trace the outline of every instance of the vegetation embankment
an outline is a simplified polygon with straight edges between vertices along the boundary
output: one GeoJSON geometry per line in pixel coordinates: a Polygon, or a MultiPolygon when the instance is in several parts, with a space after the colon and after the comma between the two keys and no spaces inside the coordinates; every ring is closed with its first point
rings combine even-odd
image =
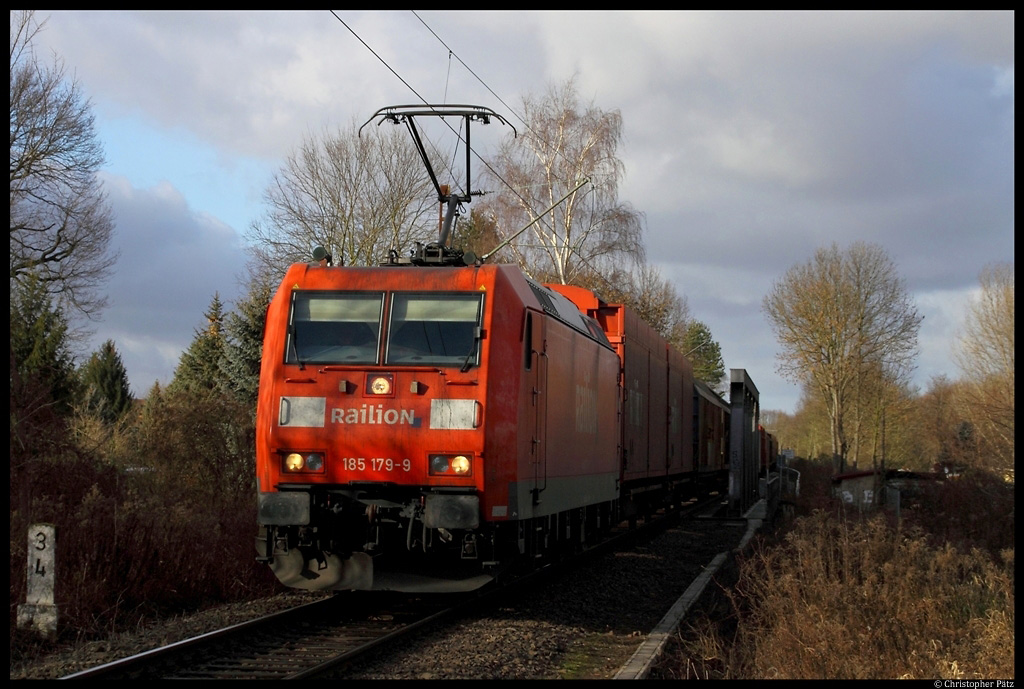
{"type": "Polygon", "coordinates": [[[250,407],[214,395],[202,396],[185,390],[153,391],[141,409],[113,428],[93,419],[79,417],[69,432],[76,441],[48,444],[44,456],[23,457],[11,467],[10,574],[10,621],[12,662],[21,657],[139,627],[156,619],[227,602],[255,599],[281,590],[267,567],[255,562],[255,491],[252,467],[253,439],[250,407]],[[56,603],[59,619],[57,637],[47,643],[16,627],[16,609],[26,601],[27,536],[31,523],[50,523],[56,527],[56,603]],[[86,453],[78,448],[93,436],[104,452],[86,453]]]}
{"type": "Polygon", "coordinates": [[[722,590],[679,634],[659,672],[671,678],[872,679],[895,678],[947,679],[1005,679],[1014,677],[1014,501],[1012,485],[983,472],[971,472],[954,479],[926,483],[912,500],[905,495],[899,517],[889,509],[863,515],[828,498],[830,467],[803,463],[803,495],[793,518],[768,535],[755,541],[737,559],[732,581],[720,583],[722,590]]]}

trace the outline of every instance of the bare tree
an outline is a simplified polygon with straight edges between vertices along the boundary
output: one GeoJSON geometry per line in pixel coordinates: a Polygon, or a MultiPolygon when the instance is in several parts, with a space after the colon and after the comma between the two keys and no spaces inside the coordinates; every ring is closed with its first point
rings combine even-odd
{"type": "Polygon", "coordinates": [[[96,137],[90,103],[82,96],[75,81],[66,81],[63,64],[57,59],[51,67],[41,64],[33,51],[33,40],[43,26],[36,22],[32,11],[11,11],[10,40],[10,281],[20,283],[33,273],[60,302],[90,316],[95,315],[106,303],[97,293],[117,259],[108,249],[113,229],[112,214],[95,174],[104,162],[102,147],[96,137]]]}
{"type": "Polygon", "coordinates": [[[823,399],[811,385],[804,383],[801,387],[801,398],[787,433],[780,438],[780,442],[794,449],[797,456],[813,460],[827,459],[831,435],[827,412],[823,399]]]}
{"type": "Polygon", "coordinates": [[[849,452],[847,458],[852,457],[851,466],[860,467],[860,462],[870,456],[872,468],[906,464],[909,457],[905,450],[907,434],[908,421],[914,411],[913,396],[909,383],[910,367],[895,368],[877,360],[865,361],[851,387],[849,410],[846,415],[848,419],[849,452]]]}
{"type": "Polygon", "coordinates": [[[603,111],[592,104],[584,107],[579,103],[573,79],[558,87],[551,87],[543,98],[524,97],[522,118],[526,126],[517,137],[505,139],[496,157],[490,161],[489,172],[497,183],[512,190],[501,192],[486,203],[497,219],[499,233],[508,238],[532,222],[529,232],[508,246],[521,267],[537,279],[565,284],[574,283],[586,271],[608,272],[626,261],[644,262],[642,215],[618,199],[618,186],[625,169],[616,155],[622,136],[622,118],[618,111],[603,111]],[[590,181],[577,189],[583,180],[590,181]]]}
{"type": "Polygon", "coordinates": [[[981,292],[968,306],[964,327],[954,351],[955,358],[966,378],[963,399],[965,403],[964,413],[973,425],[982,456],[989,458],[992,466],[1006,473],[1013,472],[1014,465],[1014,264],[1001,263],[988,266],[980,273],[981,292]]]}
{"type": "Polygon", "coordinates": [[[878,368],[887,380],[902,380],[912,368],[917,351],[917,336],[922,320],[892,262],[880,246],[856,242],[844,252],[835,245],[818,250],[808,263],[794,266],[774,285],[763,301],[763,309],[782,347],[779,370],[785,376],[800,383],[811,384],[823,398],[830,419],[832,451],[837,470],[844,466],[849,450],[849,438],[846,421],[860,377],[873,367],[878,368]]]}
{"type": "Polygon", "coordinates": [[[919,462],[923,468],[931,468],[935,465],[968,465],[976,462],[972,447],[965,443],[961,432],[971,424],[964,416],[961,401],[964,395],[964,389],[968,384],[963,381],[950,381],[944,376],[931,377],[927,388],[915,401],[914,409],[915,417],[911,425],[915,430],[914,435],[918,445],[919,462]]]}
{"type": "Polygon", "coordinates": [[[985,267],[979,277],[981,292],[968,306],[963,331],[960,335],[955,353],[956,360],[968,380],[979,381],[995,376],[1013,382],[1014,368],[1014,265],[1007,263],[999,263],[985,267]]]}
{"type": "Polygon", "coordinates": [[[437,239],[437,198],[419,155],[407,133],[400,129],[366,129],[361,136],[353,123],[347,130],[307,137],[296,152],[290,156],[265,193],[265,199],[270,209],[264,219],[250,227],[256,263],[273,274],[280,273],[290,263],[309,260],[312,248],[321,244],[331,253],[336,263],[347,265],[373,265],[392,249],[402,254],[417,241],[428,241],[437,239]]]}

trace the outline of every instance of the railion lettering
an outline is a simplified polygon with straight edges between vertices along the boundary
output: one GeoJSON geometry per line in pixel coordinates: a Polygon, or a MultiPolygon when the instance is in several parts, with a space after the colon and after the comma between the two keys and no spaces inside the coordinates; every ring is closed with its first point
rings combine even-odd
{"type": "Polygon", "coordinates": [[[330,416],[332,423],[352,425],[408,425],[416,427],[420,426],[420,420],[416,418],[414,410],[392,409],[386,409],[381,405],[364,404],[359,407],[351,408],[332,408],[330,416]]]}

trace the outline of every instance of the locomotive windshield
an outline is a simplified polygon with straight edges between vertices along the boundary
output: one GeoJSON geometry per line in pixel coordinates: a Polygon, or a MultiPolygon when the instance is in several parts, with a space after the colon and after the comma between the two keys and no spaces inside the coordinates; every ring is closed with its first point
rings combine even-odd
{"type": "Polygon", "coordinates": [[[286,363],[377,364],[383,293],[324,293],[296,291],[293,295],[293,306],[286,350],[286,363]]]}
{"type": "MultiPolygon", "coordinates": [[[[296,290],[294,294],[284,362],[291,364],[377,365],[379,361],[380,337],[384,302],[384,292],[317,292],[296,290]]],[[[475,293],[450,294],[396,293],[391,298],[385,364],[391,366],[469,366],[479,362],[479,336],[482,323],[483,296],[475,293]]]]}
{"type": "Polygon", "coordinates": [[[478,363],[479,350],[478,343],[482,316],[483,296],[475,293],[447,294],[409,294],[395,293],[392,298],[387,351],[385,365],[405,365],[466,366],[478,363]]]}

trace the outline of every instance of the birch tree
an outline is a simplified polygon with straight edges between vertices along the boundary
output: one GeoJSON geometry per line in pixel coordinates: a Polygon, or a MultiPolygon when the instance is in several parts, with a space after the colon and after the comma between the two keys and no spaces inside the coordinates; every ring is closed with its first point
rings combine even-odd
{"type": "Polygon", "coordinates": [[[615,268],[643,262],[642,215],[618,198],[618,187],[624,175],[624,167],[617,154],[622,138],[623,125],[620,113],[580,103],[573,79],[558,87],[552,87],[541,97],[523,97],[521,119],[526,123],[517,136],[505,139],[497,155],[489,161],[489,174],[499,192],[487,202],[503,238],[509,238],[532,222],[529,230],[510,244],[509,249],[525,272],[542,281],[574,285],[582,274],[591,270],[608,274],[615,268]]]}

